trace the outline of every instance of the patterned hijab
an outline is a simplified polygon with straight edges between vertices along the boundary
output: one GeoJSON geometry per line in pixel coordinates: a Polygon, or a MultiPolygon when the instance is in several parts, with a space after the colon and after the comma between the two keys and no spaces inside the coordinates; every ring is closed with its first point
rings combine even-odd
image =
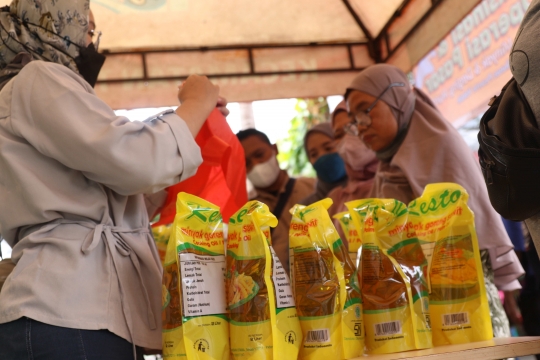
{"type": "Polygon", "coordinates": [[[89,0],[13,0],[10,6],[2,8],[0,12],[0,87],[2,87],[28,63],[33,60],[42,60],[57,63],[66,66],[78,74],[77,66],[74,60],[79,54],[79,49],[86,47],[85,38],[88,28],[89,0]]]}

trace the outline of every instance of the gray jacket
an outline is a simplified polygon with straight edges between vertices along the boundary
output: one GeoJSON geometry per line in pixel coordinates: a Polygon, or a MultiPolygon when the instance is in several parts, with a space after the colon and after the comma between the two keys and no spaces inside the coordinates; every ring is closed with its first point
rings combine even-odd
{"type": "Polygon", "coordinates": [[[0,203],[10,205],[0,207],[0,232],[13,248],[12,257],[17,264],[0,293],[0,323],[9,322],[24,316],[53,325],[84,329],[107,329],[141,347],[161,348],[161,266],[149,228],[149,223],[142,193],[153,193],[193,175],[202,161],[199,149],[183,120],[173,113],[143,122],[130,122],[126,117],[119,117],[95,95],[92,88],[78,75],[65,66],[34,60],[1,90],[0,98],[0,203]]]}

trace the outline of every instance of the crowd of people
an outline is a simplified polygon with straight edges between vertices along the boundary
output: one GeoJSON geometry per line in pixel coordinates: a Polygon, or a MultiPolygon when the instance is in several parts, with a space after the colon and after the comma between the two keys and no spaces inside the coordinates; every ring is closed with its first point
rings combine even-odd
{"type": "MultiPolygon", "coordinates": [[[[276,204],[283,202],[293,204],[304,198],[299,203],[308,204],[326,197],[333,199],[330,215],[346,210],[345,203],[352,200],[366,198],[394,198],[406,204],[421,196],[426,185],[431,183],[450,182],[458,183],[466,189],[470,196],[469,205],[475,214],[480,249],[495,337],[511,336],[509,322],[499,295],[500,290],[509,300],[521,286],[518,279],[525,273],[501,219],[491,205],[480,168],[474,155],[457,131],[441,114],[427,96],[418,89],[410,85],[406,75],[396,67],[384,64],[377,64],[369,67],[356,76],[344,92],[344,101],[337,106],[328,122],[317,125],[307,132],[304,139],[304,146],[309,160],[317,174],[316,186],[306,178],[295,179],[303,186],[295,187],[295,193],[285,192],[285,180],[279,183],[277,174],[280,170],[275,159],[277,148],[266,139],[266,147],[274,149],[271,160],[274,164],[276,175],[265,179],[277,179],[269,186],[262,186],[258,181],[253,182],[259,196],[255,199],[265,202],[287,228],[292,216],[287,212],[275,212],[276,204]]],[[[251,154],[255,153],[246,138],[246,134],[258,133],[259,137],[265,136],[252,129],[239,132],[238,136],[246,152],[248,179],[256,181],[270,155],[265,156],[260,163],[254,161],[251,154]]],[[[276,232],[272,236],[272,242],[282,262],[288,263],[288,231],[276,232]]],[[[515,314],[518,306],[511,307],[507,304],[508,312],[515,314]]],[[[292,180],[283,173],[283,179],[292,180]]]]}
{"type": "MultiPolygon", "coordinates": [[[[217,106],[226,115],[226,101],[219,96],[219,89],[203,76],[190,76],[178,91],[179,107],[138,123],[116,115],[91,89],[102,62],[92,42],[94,23],[86,0],[54,1],[50,5],[49,20],[32,2],[14,1],[11,7],[0,10],[0,200],[0,224],[1,236],[12,246],[14,267],[0,292],[0,358],[5,360],[26,358],[47,359],[117,359],[142,358],[142,348],[161,349],[161,267],[149,227],[145,198],[193,175],[202,161],[200,150],[194,139],[211,111],[217,106]],[[73,23],[59,31],[54,30],[54,14],[67,8],[89,17],[89,24],[73,23]]],[[[290,208],[296,204],[309,204],[327,197],[332,198],[331,216],[344,210],[346,201],[365,198],[394,198],[407,204],[421,195],[426,184],[452,181],[464,187],[470,195],[470,206],[474,212],[495,337],[511,336],[507,312],[513,322],[522,320],[515,308],[520,304],[539,304],[528,293],[538,294],[537,278],[528,279],[524,296],[512,304],[525,268],[537,268],[538,258],[519,247],[519,259],[501,218],[491,206],[478,163],[464,141],[424,93],[410,85],[406,75],[394,66],[377,63],[360,72],[343,91],[344,98],[327,121],[311,128],[304,136],[304,148],[318,178],[292,177],[277,162],[278,149],[265,134],[255,129],[242,130],[236,135],[244,149],[247,177],[255,189],[253,199],[265,202],[280,221],[272,233],[273,247],[288,272],[290,208]],[[498,293],[505,293],[506,314],[498,293]]]]}

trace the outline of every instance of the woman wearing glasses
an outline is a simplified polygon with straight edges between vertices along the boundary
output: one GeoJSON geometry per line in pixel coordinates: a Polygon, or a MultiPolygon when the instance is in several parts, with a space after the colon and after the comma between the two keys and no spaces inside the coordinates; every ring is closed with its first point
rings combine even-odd
{"type": "Polygon", "coordinates": [[[428,97],[419,90],[411,87],[405,74],[393,65],[378,64],[369,67],[358,75],[352,82],[345,95],[349,111],[350,122],[344,129],[349,133],[359,136],[369,148],[375,151],[380,161],[370,197],[385,198],[394,198],[407,204],[421,195],[426,184],[442,182],[454,182],[464,187],[470,195],[469,204],[475,215],[475,221],[484,269],[495,337],[510,336],[508,321],[500,302],[497,290],[512,291],[520,288],[517,278],[524,273],[499,216],[491,206],[480,169],[471,151],[454,127],[444,119],[428,97]]]}

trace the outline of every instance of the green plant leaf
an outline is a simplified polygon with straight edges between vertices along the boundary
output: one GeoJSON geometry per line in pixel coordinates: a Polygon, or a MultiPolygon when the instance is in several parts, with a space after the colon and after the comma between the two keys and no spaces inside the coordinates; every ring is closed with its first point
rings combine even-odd
{"type": "Polygon", "coordinates": [[[291,176],[302,176],[315,177],[315,172],[309,161],[306,153],[304,149],[304,135],[309,129],[318,124],[329,120],[329,109],[327,101],[324,97],[310,99],[298,99],[295,108],[297,113],[291,121],[291,127],[288,133],[288,136],[277,141],[278,145],[280,151],[278,155],[278,160],[282,168],[286,168],[288,172],[291,176]]]}

